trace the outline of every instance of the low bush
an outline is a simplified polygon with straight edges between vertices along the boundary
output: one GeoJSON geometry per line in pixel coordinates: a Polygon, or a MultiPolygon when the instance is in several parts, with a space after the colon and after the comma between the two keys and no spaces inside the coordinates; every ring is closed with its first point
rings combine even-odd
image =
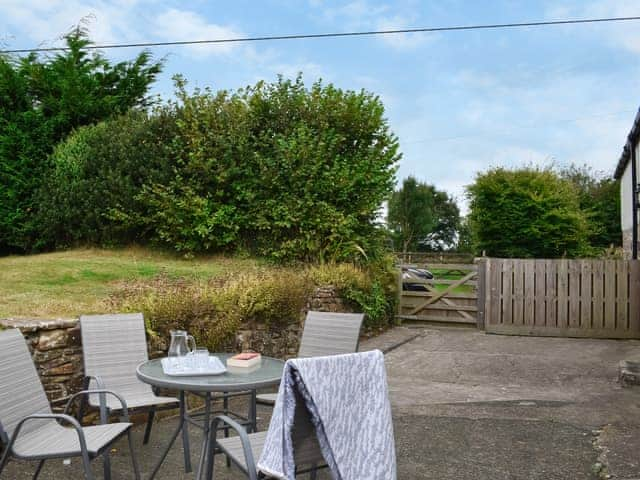
{"type": "Polygon", "coordinates": [[[330,285],[334,286],[342,297],[351,303],[355,311],[365,313],[365,328],[383,327],[392,323],[395,308],[396,283],[390,259],[383,259],[382,261],[372,264],[365,268],[347,264],[326,265],[310,268],[310,275],[316,286],[330,285]]]}
{"type": "Polygon", "coordinates": [[[156,288],[143,291],[128,299],[118,309],[130,311],[143,311],[148,333],[152,336],[157,336],[161,338],[170,338],[170,330],[177,329],[186,330],[195,337],[198,344],[214,350],[222,348],[231,341],[242,320],[239,310],[231,303],[225,302],[226,298],[208,285],[199,283],[189,284],[179,282],[162,289],[156,288]]]}
{"type": "Polygon", "coordinates": [[[393,317],[395,296],[393,276],[380,265],[375,269],[366,269],[349,264],[338,264],[313,267],[308,269],[274,268],[245,272],[215,283],[178,281],[156,282],[115,303],[114,307],[120,310],[144,312],[150,334],[168,338],[171,329],[183,329],[189,331],[196,339],[197,343],[214,350],[228,346],[234,335],[241,326],[253,327],[261,325],[273,328],[299,322],[310,297],[316,287],[330,285],[334,286],[342,297],[351,304],[353,310],[365,313],[365,328],[378,328],[391,324],[393,317]]]}

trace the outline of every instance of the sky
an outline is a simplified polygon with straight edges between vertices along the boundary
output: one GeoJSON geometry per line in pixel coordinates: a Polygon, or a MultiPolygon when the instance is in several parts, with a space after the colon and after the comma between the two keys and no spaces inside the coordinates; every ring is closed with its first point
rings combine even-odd
{"type": "MultiPolygon", "coordinates": [[[[172,75],[182,73],[193,88],[236,89],[262,80],[275,81],[278,74],[293,78],[301,71],[306,84],[319,79],[345,89],[365,89],[381,96],[391,129],[399,138],[402,155],[397,174],[398,182],[410,175],[455,195],[465,212],[465,188],[478,173],[497,166],[585,164],[595,170],[612,174],[640,103],[640,22],[622,23],[476,31],[407,34],[372,37],[298,40],[151,49],[156,58],[165,58],[165,69],[152,91],[167,98],[173,96],[172,75]]],[[[186,2],[163,0],[0,0],[0,47],[23,48],[60,45],[60,36],[84,19],[96,44],[209,39],[235,37],[517,22],[612,16],[640,16],[640,0],[353,0],[349,1],[311,0],[193,0],[186,2]]],[[[106,55],[115,61],[132,58],[140,49],[107,50],[106,55]]]]}

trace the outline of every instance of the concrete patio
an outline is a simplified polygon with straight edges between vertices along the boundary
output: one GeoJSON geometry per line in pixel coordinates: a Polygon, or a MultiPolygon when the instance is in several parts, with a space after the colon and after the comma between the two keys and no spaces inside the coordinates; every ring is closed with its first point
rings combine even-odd
{"type": "MultiPolygon", "coordinates": [[[[397,328],[379,337],[363,342],[362,349],[387,348],[386,361],[396,436],[399,479],[471,480],[489,478],[494,480],[640,478],[640,387],[622,389],[616,381],[619,360],[640,358],[640,341],[621,341],[495,336],[469,329],[451,328],[397,328]]],[[[135,438],[144,477],[150,470],[173,427],[174,419],[168,418],[157,423],[149,445],[142,447],[142,427],[136,428],[135,438]]],[[[68,466],[59,461],[48,461],[40,478],[82,478],[79,463],[75,458],[68,466]]],[[[171,452],[157,479],[192,479],[195,475],[183,473],[181,448],[177,446],[171,452]]],[[[122,442],[112,456],[113,480],[132,478],[126,443],[122,442]]],[[[26,479],[31,477],[35,464],[11,462],[2,478],[26,479]]],[[[243,477],[234,467],[228,469],[219,456],[215,479],[238,479],[243,477]]],[[[269,409],[259,408],[261,429],[268,425],[269,409]]],[[[192,429],[193,452],[199,452],[200,435],[192,429]]],[[[102,478],[101,460],[95,460],[94,467],[97,477],[102,478]]],[[[331,478],[324,472],[319,478],[331,478]]]]}

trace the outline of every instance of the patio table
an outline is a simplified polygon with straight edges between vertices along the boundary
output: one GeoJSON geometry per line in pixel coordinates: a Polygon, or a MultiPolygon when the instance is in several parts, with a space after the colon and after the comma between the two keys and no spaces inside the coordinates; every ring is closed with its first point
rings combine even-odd
{"type": "MultiPolygon", "coordinates": [[[[233,414],[242,419],[250,432],[257,430],[256,413],[256,389],[276,385],[280,382],[284,365],[284,361],[268,357],[262,356],[261,366],[250,369],[246,372],[236,369],[219,375],[199,376],[167,376],[163,371],[160,359],[150,360],[139,365],[136,370],[137,377],[142,381],[156,387],[179,391],[180,412],[178,425],[149,478],[151,480],[155,477],[171,448],[181,431],[183,440],[185,468],[187,472],[191,471],[188,435],[186,424],[191,424],[202,429],[204,434],[201,453],[195,479],[200,479],[207,455],[214,455],[208,444],[213,393],[218,392],[223,394],[224,408],[224,413],[229,415],[228,406],[229,392],[250,392],[250,406],[247,418],[233,414]],[[204,398],[205,403],[202,423],[197,422],[187,411],[186,398],[186,392],[193,393],[204,398]]],[[[234,354],[213,353],[226,365],[226,359],[234,354]]]]}

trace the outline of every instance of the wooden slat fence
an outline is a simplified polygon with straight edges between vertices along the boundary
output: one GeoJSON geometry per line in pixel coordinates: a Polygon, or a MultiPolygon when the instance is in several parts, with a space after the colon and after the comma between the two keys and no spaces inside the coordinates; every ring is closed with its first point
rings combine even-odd
{"type": "Polygon", "coordinates": [[[479,290],[483,291],[484,302],[479,301],[479,325],[484,327],[487,332],[524,335],[605,338],[640,338],[640,261],[606,260],[547,260],[493,259],[479,260],[479,290]]]}
{"type": "MultiPolygon", "coordinates": [[[[399,275],[399,281],[398,288],[399,292],[398,313],[397,317],[401,320],[476,325],[478,306],[477,281],[478,267],[473,264],[428,264],[423,267],[436,269],[440,271],[453,272],[451,271],[461,272],[461,279],[436,279],[419,281],[412,278],[411,283],[424,285],[426,291],[408,291],[402,289],[402,275],[399,275]]],[[[420,267],[420,265],[412,264],[408,265],[399,265],[400,271],[406,267],[420,267]]]]}

